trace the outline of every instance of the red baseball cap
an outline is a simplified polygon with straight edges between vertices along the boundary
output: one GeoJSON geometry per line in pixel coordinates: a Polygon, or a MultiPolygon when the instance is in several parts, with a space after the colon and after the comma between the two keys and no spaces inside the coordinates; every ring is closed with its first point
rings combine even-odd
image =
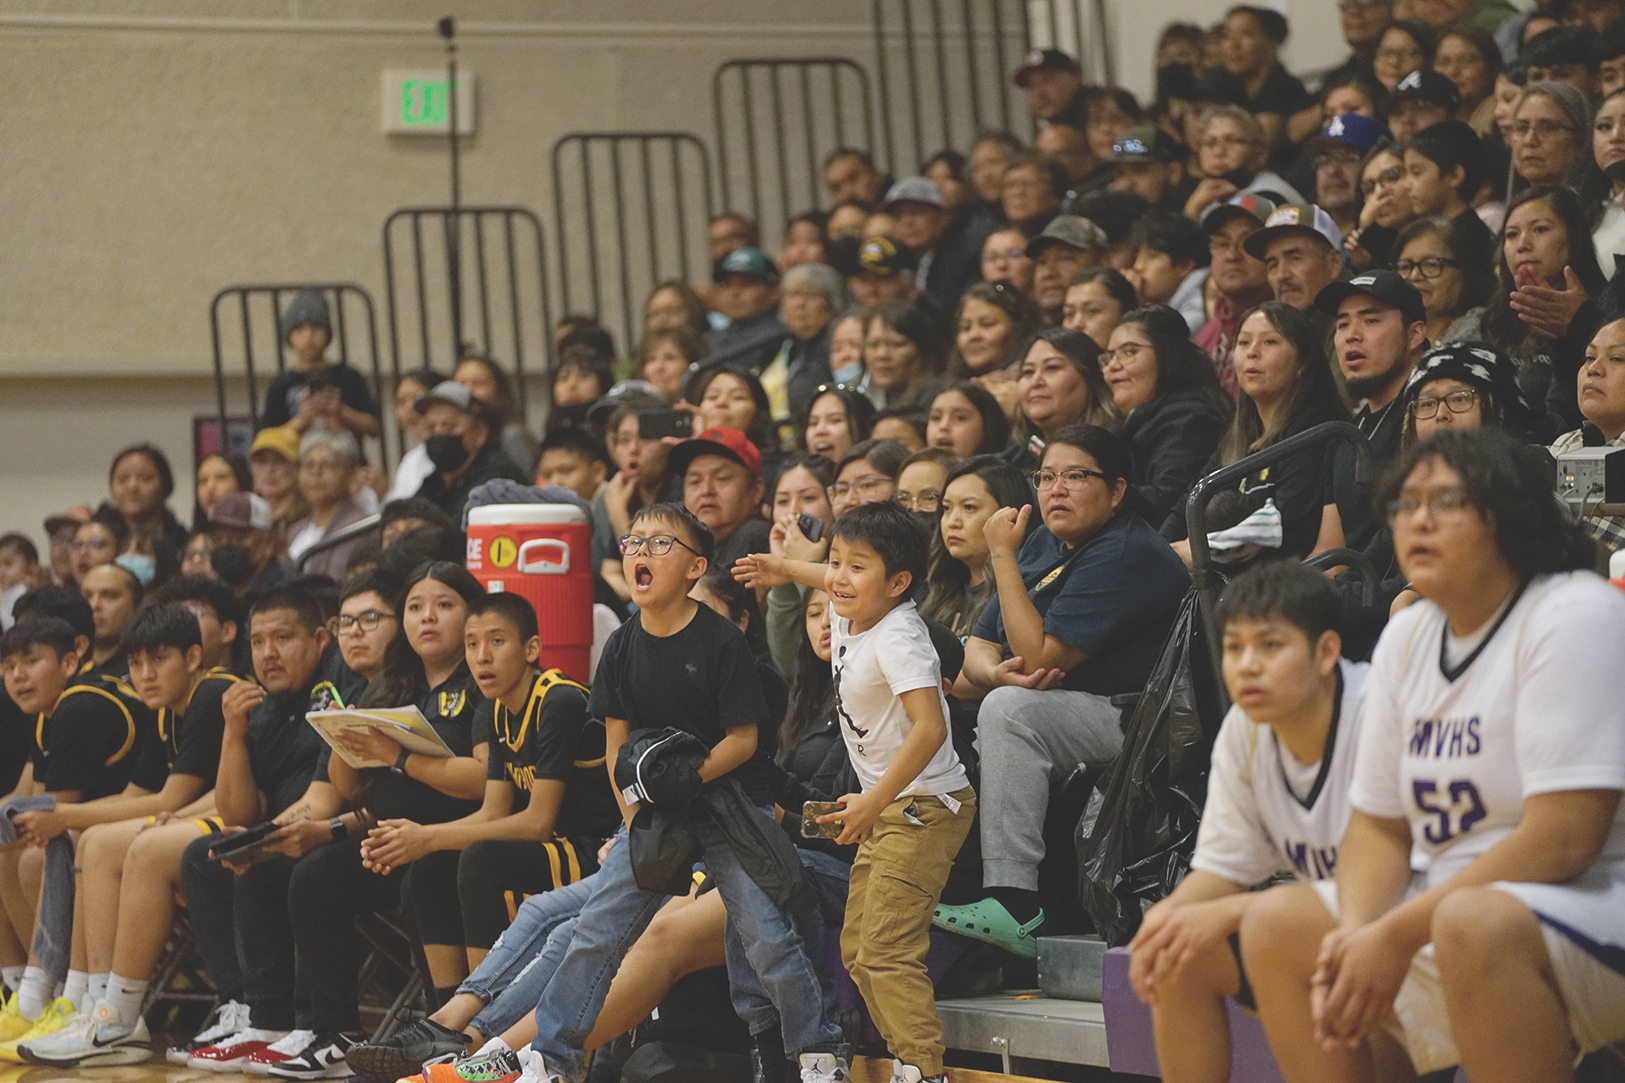
{"type": "Polygon", "coordinates": [[[680,442],[673,447],[668,456],[668,462],[674,475],[682,475],[694,459],[703,455],[717,455],[733,460],[743,466],[756,478],[761,478],[761,456],[759,451],[743,432],[736,429],[719,427],[705,430],[697,436],[680,442]]]}

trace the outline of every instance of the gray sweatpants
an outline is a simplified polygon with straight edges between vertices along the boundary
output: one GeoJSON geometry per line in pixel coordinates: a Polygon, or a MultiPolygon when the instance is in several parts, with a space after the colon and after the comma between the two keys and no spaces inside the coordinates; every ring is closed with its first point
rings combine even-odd
{"type": "Polygon", "coordinates": [[[1044,855],[1043,830],[1051,790],[1062,785],[1081,763],[1110,760],[1124,743],[1119,711],[1107,697],[1081,692],[1059,690],[1039,691],[1006,686],[994,690],[983,700],[978,715],[978,748],[981,756],[980,817],[985,886],[1037,890],[1039,865],[1044,855]]]}

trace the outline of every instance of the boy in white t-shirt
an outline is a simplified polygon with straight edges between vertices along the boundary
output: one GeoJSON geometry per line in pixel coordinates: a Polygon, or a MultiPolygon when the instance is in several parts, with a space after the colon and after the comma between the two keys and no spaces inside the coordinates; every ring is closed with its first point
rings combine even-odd
{"type": "Polygon", "coordinates": [[[1350,812],[1348,796],[1355,740],[1369,665],[1340,659],[1340,597],[1325,575],[1296,562],[1268,562],[1241,575],[1225,590],[1218,615],[1222,630],[1223,676],[1234,704],[1224,719],[1213,750],[1209,788],[1190,873],[1169,896],[1150,909],[1131,944],[1130,979],[1138,995],[1152,1006],[1157,1052],[1165,1081],[1226,1079],[1232,1062],[1224,1000],[1229,995],[1252,1009],[1251,992],[1239,960],[1239,931],[1244,911],[1259,896],[1248,889],[1284,872],[1305,883],[1330,879],[1350,812]]]}
{"type": "Polygon", "coordinates": [[[941,1031],[925,961],[933,910],[975,813],[975,793],[948,737],[947,714],[940,663],[909,590],[924,579],[928,554],[926,536],[910,515],[891,503],[871,503],[850,510],[834,523],[827,566],[763,555],[745,556],[736,565],[736,575],[753,585],[798,582],[827,591],[833,603],[831,655],[840,727],[864,792],[842,797],[843,810],[819,820],[841,824],[840,844],[861,843],[854,863],[842,937],[842,957],[894,1058],[894,1083],[916,1083],[945,1077],[941,1031]]]}

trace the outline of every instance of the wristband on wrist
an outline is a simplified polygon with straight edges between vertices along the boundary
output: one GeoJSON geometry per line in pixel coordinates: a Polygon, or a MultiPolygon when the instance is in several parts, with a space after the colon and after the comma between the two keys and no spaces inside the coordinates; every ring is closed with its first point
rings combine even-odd
{"type": "Polygon", "coordinates": [[[342,840],[348,836],[348,832],[340,816],[336,816],[330,819],[329,824],[331,841],[338,841],[342,840]]]}
{"type": "Polygon", "coordinates": [[[399,777],[407,777],[406,766],[408,760],[412,753],[404,748],[400,753],[395,762],[391,768],[392,773],[399,777]]]}

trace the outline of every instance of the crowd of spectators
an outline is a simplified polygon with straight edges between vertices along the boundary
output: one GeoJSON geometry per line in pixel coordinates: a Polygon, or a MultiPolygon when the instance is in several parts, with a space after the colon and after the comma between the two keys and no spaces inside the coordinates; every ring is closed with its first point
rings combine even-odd
{"type": "MultiPolygon", "coordinates": [[[[1289,22],[1273,9],[1237,5],[1213,28],[1171,23],[1158,41],[1155,99],[1086,83],[1076,60],[1056,50],[1034,51],[1013,75],[1040,126],[1032,146],[993,131],[890,177],[863,148],[840,148],[823,162],[829,208],[794,215],[777,245],[737,211],[710,221],[708,282],[662,281],[646,297],[639,342],[618,344],[591,314],[559,321],[545,428],[531,429],[500,360],[468,348],[451,371],[414,370],[377,389],[333,352],[330,311],[319,291],[296,296],[278,326],[292,365],[270,385],[248,456],[206,455],[180,484],[164,450],[137,442],[112,459],[107,496],[49,518],[45,559],[24,533],[0,536],[0,790],[12,794],[11,840],[0,846],[0,1057],[61,1066],[129,1063],[149,1037],[141,1013],[180,900],[222,1002],[198,1036],[169,1055],[194,1067],[316,1080],[355,1071],[383,1083],[422,1070],[428,1083],[580,1075],[586,1054],[642,1021],[686,975],[724,963],[763,1080],[779,1080],[799,1053],[804,1080],[839,1080],[844,1052],[804,973],[808,924],[847,924],[842,954],[867,999],[881,994],[883,913],[908,913],[924,959],[924,920],[1031,960],[1040,934],[1067,930],[1045,878],[1050,807],[1079,764],[1108,765],[1124,747],[1122,696],[1143,690],[1193,580],[1186,498],[1201,478],[1331,420],[1355,424],[1371,456],[1319,445],[1254,470],[1208,505],[1205,551],[1227,579],[1343,549],[1378,583],[1373,604],[1346,570],[1320,579],[1350,619],[1315,676],[1323,708],[1342,702],[1337,650],[1361,656],[1382,629],[1447,619],[1462,672],[1540,576],[1582,576],[1625,544],[1625,520],[1590,501],[1552,516],[1531,557],[1504,493],[1531,484],[1525,450],[1625,445],[1625,1],[1555,0],[1518,14],[1501,0],[1339,0],[1348,58],[1309,87],[1280,64],[1289,22]],[[613,771],[628,719],[685,716],[748,805],[779,808],[817,902],[774,897],[709,827],[700,840],[719,891],[655,893],[613,851],[631,790],[613,771]],[[587,516],[603,664],[595,673],[540,672],[537,614],[521,598],[487,594],[463,565],[467,508],[521,490],[587,516]],[[909,710],[886,725],[922,726],[913,692],[942,707],[937,789],[878,783],[852,716],[860,610],[877,588],[920,623],[899,655],[935,658],[932,678],[891,689],[909,710]],[[401,910],[427,961],[434,1013],[385,1043],[359,1043],[356,917],[401,910]],[[935,888],[893,881],[861,831],[803,839],[801,803],[857,796],[883,791],[954,837],[935,888]],[[303,717],[312,708],[415,706],[452,753],[435,759],[374,728],[328,748],[303,717]],[[1470,519],[1495,543],[1477,581],[1467,552],[1415,539],[1470,519]],[[262,863],[210,860],[223,837],[274,819],[262,863]],[[388,394],[409,450],[386,473],[373,452],[388,394]],[[662,684],[682,642],[696,686],[662,684]]],[[[1314,963],[1256,940],[1223,959],[1269,972],[1266,1018],[1290,1078],[1334,1078],[1313,1052],[1287,987],[1314,963]]],[[[874,1015],[907,1083],[941,1074],[940,1033],[914,1003],[874,1015]]],[[[1267,594],[1235,619],[1291,617],[1313,654],[1331,629],[1267,594]]],[[[1328,937],[1325,915],[1302,898],[1258,912],[1328,937]]],[[[1586,808],[1589,854],[1619,863],[1612,816],[1586,808]]],[[[1588,863],[1500,865],[1503,879],[1569,879],[1588,863]]],[[[1625,1035],[1617,1012],[1574,1034],[1582,1048],[1625,1035]]],[[[1316,1035],[1363,1041],[1373,1027],[1316,1015],[1316,1035]]],[[[1618,801],[1625,763],[1575,778],[1618,801]]],[[[1625,727],[1614,697],[1594,754],[1606,759],[1625,727]]],[[[1456,1035],[1477,1079],[1497,1078],[1476,1037],[1456,1035]]],[[[1390,820],[1405,813],[1371,780],[1356,794],[1390,820]]],[[[1393,879],[1391,854],[1366,838],[1358,860],[1393,879]]],[[[1410,671],[1381,645],[1372,686],[1410,671]]],[[[1387,688],[1395,741],[1408,688],[1387,688]]],[[[1625,1002],[1625,976],[1590,986],[1625,1002]]],[[[1455,926],[1448,968],[1471,954],[1455,926]]]]}

